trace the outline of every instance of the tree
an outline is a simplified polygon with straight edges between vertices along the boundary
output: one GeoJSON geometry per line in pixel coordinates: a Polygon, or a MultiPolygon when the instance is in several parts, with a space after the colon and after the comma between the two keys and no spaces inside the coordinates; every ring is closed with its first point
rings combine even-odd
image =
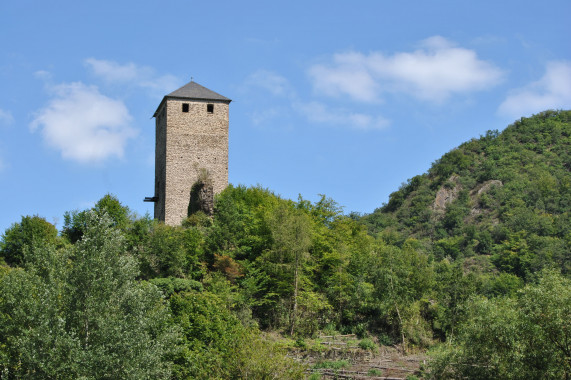
{"type": "Polygon", "coordinates": [[[236,317],[227,308],[223,299],[210,292],[204,291],[197,292],[186,291],[173,295],[170,300],[170,305],[175,323],[183,330],[183,341],[184,349],[179,351],[174,360],[174,366],[175,378],[182,379],[278,379],[300,379],[304,378],[302,366],[285,356],[283,350],[279,348],[273,343],[263,338],[257,330],[244,327],[236,317]]]}
{"type": "Polygon", "coordinates": [[[571,281],[554,271],[544,270],[536,284],[530,284],[518,292],[517,298],[502,297],[489,300],[483,297],[476,297],[468,305],[468,316],[459,328],[455,339],[440,348],[434,355],[434,359],[431,363],[431,377],[438,379],[459,379],[463,378],[478,379],[536,379],[571,379],[571,281]]]}
{"type": "Polygon", "coordinates": [[[25,250],[31,248],[35,244],[55,244],[57,239],[57,229],[43,218],[38,216],[23,216],[20,223],[15,223],[5,231],[0,242],[0,254],[9,265],[20,266],[24,264],[25,260],[25,250]]]}
{"type": "Polygon", "coordinates": [[[113,226],[123,231],[125,230],[130,223],[130,211],[128,207],[121,204],[117,197],[111,194],[107,194],[97,202],[93,208],[95,212],[101,215],[105,213],[108,215],[112,222],[113,226]]]}
{"type": "Polygon", "coordinates": [[[147,235],[145,241],[140,244],[137,248],[137,253],[141,261],[142,270],[142,274],[147,278],[174,276],[174,277],[198,279],[202,276],[204,271],[203,256],[203,236],[197,228],[193,227],[186,228],[169,226],[161,223],[162,224],[155,224],[147,235]]]}
{"type": "Polygon", "coordinates": [[[261,259],[264,269],[277,282],[274,292],[291,300],[289,310],[289,333],[293,336],[298,318],[298,300],[300,289],[304,289],[304,283],[307,279],[304,275],[304,265],[309,255],[308,250],[311,243],[309,218],[303,211],[295,209],[287,204],[281,204],[274,212],[269,222],[272,234],[273,242],[272,248],[261,259]]]}
{"type": "MultiPolygon", "coordinates": [[[[106,214],[113,226],[126,233],[127,228],[132,224],[131,221],[130,211],[128,207],[121,204],[117,197],[111,194],[105,194],[94,206],[91,210],[92,211],[99,215],[106,214]]],[[[62,231],[62,235],[66,237],[72,244],[81,239],[85,231],[88,216],[86,215],[90,210],[85,210],[81,211],[75,210],[73,211],[64,213],[64,225],[62,231]]]]}
{"type": "Polygon", "coordinates": [[[12,269],[0,275],[0,372],[4,378],[27,378],[144,379],[169,378],[170,372],[167,356],[175,346],[176,334],[168,322],[169,316],[160,292],[153,284],[136,282],[137,262],[123,253],[124,239],[109,217],[88,211],[85,216],[85,229],[82,239],[74,245],[58,252],[53,245],[34,246],[26,269],[12,269]]]}
{"type": "MultiPolygon", "coordinates": [[[[387,324],[398,334],[402,344],[402,349],[406,352],[407,340],[413,340],[412,332],[416,334],[421,332],[406,328],[412,322],[420,319],[417,302],[431,288],[433,277],[432,269],[428,264],[428,257],[418,250],[418,241],[409,238],[403,245],[402,249],[393,246],[379,245],[379,263],[375,265],[377,269],[376,289],[379,299],[383,305],[383,310],[387,324]]],[[[425,345],[430,338],[425,338],[423,330],[422,339],[415,338],[413,343],[425,345]]],[[[417,326],[418,330],[423,326],[417,326]]]]}

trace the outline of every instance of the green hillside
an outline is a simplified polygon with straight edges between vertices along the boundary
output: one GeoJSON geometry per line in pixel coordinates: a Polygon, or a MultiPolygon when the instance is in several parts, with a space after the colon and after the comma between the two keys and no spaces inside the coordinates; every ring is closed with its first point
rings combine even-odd
{"type": "Polygon", "coordinates": [[[523,118],[508,127],[501,133],[489,131],[483,136],[465,143],[447,153],[432,165],[428,173],[414,177],[391,195],[388,203],[363,218],[370,231],[386,241],[402,242],[410,236],[420,240],[425,251],[437,260],[447,259],[452,261],[471,258],[470,263],[476,262],[484,269],[494,269],[526,278],[545,267],[555,267],[568,275],[571,270],[571,153],[571,111],[547,111],[530,118],[523,118]]]}

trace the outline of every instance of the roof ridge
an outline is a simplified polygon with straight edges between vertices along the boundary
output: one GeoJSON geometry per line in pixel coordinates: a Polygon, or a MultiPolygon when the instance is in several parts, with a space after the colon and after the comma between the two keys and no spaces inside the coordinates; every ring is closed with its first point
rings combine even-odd
{"type": "Polygon", "coordinates": [[[167,99],[177,98],[178,99],[188,99],[220,101],[224,102],[228,104],[231,102],[231,99],[225,97],[191,80],[192,81],[176,90],[163,97],[163,98],[153,116],[156,117],[158,112],[167,99]]]}
{"type": "Polygon", "coordinates": [[[165,96],[168,97],[174,97],[194,99],[215,100],[219,100],[226,101],[230,102],[231,100],[191,80],[192,81],[165,96]]]}

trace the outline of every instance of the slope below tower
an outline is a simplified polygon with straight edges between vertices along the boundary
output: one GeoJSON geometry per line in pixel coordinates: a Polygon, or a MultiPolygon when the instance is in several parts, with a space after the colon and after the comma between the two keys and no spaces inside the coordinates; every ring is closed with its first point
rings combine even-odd
{"type": "Polygon", "coordinates": [[[190,192],[193,185],[206,174],[215,194],[220,192],[228,185],[228,146],[229,104],[231,100],[204,87],[195,82],[191,82],[164,97],[154,114],[156,123],[155,178],[155,197],[148,199],[155,202],[154,213],[155,218],[169,225],[178,225],[187,217],[190,199],[190,192]]]}

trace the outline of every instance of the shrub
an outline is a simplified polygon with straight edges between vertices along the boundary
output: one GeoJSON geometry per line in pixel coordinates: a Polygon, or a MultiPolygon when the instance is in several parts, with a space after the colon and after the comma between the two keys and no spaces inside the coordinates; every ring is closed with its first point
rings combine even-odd
{"type": "Polygon", "coordinates": [[[363,339],[359,342],[359,347],[364,350],[375,350],[377,346],[375,344],[371,339],[367,338],[363,339]]]}
{"type": "Polygon", "coordinates": [[[368,372],[368,376],[382,376],[382,371],[378,369],[374,368],[370,368],[368,372]]]}
{"type": "Polygon", "coordinates": [[[339,360],[337,361],[321,361],[316,363],[313,367],[315,369],[320,369],[320,368],[337,370],[341,369],[348,368],[350,367],[350,363],[346,360],[339,360]]]}

